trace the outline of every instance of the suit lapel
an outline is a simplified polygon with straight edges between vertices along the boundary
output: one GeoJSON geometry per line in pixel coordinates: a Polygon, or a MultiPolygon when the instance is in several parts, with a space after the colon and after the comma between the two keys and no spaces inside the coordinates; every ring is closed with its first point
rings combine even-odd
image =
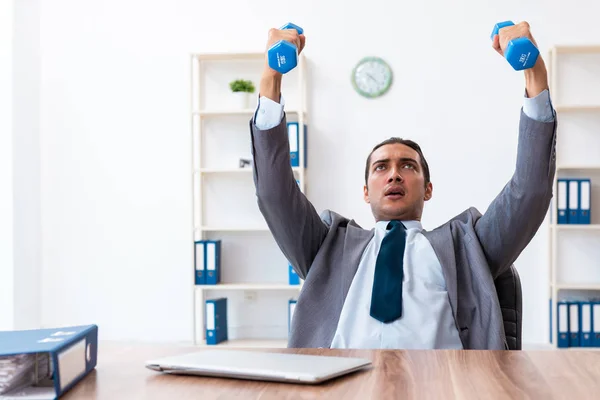
{"type": "Polygon", "coordinates": [[[348,224],[347,227],[348,231],[345,239],[343,257],[343,280],[341,289],[342,291],[342,299],[345,299],[350,287],[358,268],[363,252],[374,234],[374,230],[367,230],[348,224]]]}
{"type": "Polygon", "coordinates": [[[344,245],[341,265],[334,267],[339,267],[342,271],[341,275],[342,279],[339,289],[340,291],[339,295],[340,301],[334,305],[335,309],[334,314],[336,318],[331,318],[326,322],[330,325],[328,331],[328,336],[325,340],[325,345],[329,347],[334,337],[345,300],[357,270],[364,250],[373,236],[374,230],[366,230],[357,226],[352,220],[346,227],[347,230],[344,241],[344,245]]]}
{"type": "Polygon", "coordinates": [[[426,231],[423,231],[424,236],[429,240],[441,264],[443,273],[450,302],[454,317],[457,322],[457,326],[460,332],[457,316],[457,281],[456,260],[452,235],[449,227],[443,227],[430,232],[426,231]]]}

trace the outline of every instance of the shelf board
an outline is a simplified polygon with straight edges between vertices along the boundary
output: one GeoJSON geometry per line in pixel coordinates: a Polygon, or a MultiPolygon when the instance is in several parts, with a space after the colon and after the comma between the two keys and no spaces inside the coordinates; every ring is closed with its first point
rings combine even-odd
{"type": "Polygon", "coordinates": [[[242,60],[263,60],[265,56],[265,52],[250,52],[234,53],[225,52],[221,53],[199,53],[192,55],[201,61],[219,61],[242,60]]]}
{"type": "Polygon", "coordinates": [[[229,340],[215,345],[207,345],[204,339],[200,344],[201,347],[215,347],[213,348],[221,347],[244,348],[287,348],[287,339],[237,339],[233,340],[229,340]]]}
{"type": "Polygon", "coordinates": [[[580,54],[591,53],[600,53],[600,45],[559,45],[554,47],[556,53],[571,54],[575,54],[582,53],[580,54]]]}
{"type": "Polygon", "coordinates": [[[274,283],[221,283],[223,284],[211,285],[196,285],[195,288],[199,290],[297,290],[301,289],[301,285],[280,284],[274,283]]]}
{"type": "Polygon", "coordinates": [[[584,171],[600,171],[600,165],[591,165],[587,166],[583,165],[559,165],[558,167],[557,165],[557,170],[562,171],[570,170],[577,171],[577,170],[584,171]]]}
{"type": "Polygon", "coordinates": [[[596,284],[590,284],[586,283],[582,284],[573,283],[573,284],[566,283],[564,284],[559,284],[555,286],[559,290],[600,290],[600,283],[596,284]]]}
{"type": "Polygon", "coordinates": [[[573,105],[569,106],[565,105],[557,105],[559,106],[555,106],[556,111],[559,112],[575,112],[579,111],[592,112],[600,112],[600,105],[573,105]]]}
{"type": "MultiPolygon", "coordinates": [[[[257,108],[250,108],[246,109],[222,109],[193,111],[193,115],[203,117],[231,116],[246,116],[251,117],[255,112],[257,108]]],[[[299,110],[290,109],[290,110],[286,109],[285,112],[287,114],[298,114],[303,113],[299,110]]]]}
{"type": "Polygon", "coordinates": [[[600,224],[551,224],[551,228],[561,230],[600,230],[600,224]]]}
{"type": "MultiPolygon", "coordinates": [[[[219,174],[242,173],[252,173],[253,169],[250,167],[246,167],[244,168],[222,168],[224,169],[216,168],[203,168],[194,170],[196,173],[207,174],[219,174]]],[[[298,172],[303,168],[297,167],[292,167],[293,172],[298,172]]]]}
{"type": "Polygon", "coordinates": [[[241,227],[229,226],[231,227],[223,226],[204,226],[200,227],[200,230],[205,231],[210,231],[233,232],[268,232],[269,230],[268,226],[255,226],[241,227]]]}

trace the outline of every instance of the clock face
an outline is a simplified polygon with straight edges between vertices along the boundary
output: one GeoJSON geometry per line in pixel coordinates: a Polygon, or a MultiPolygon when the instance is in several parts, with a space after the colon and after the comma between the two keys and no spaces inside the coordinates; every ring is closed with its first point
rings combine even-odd
{"type": "Polygon", "coordinates": [[[376,57],[366,57],[359,61],[355,68],[353,70],[351,79],[354,89],[363,96],[370,98],[378,97],[386,93],[391,85],[392,81],[392,70],[386,62],[380,58],[376,57]]]}

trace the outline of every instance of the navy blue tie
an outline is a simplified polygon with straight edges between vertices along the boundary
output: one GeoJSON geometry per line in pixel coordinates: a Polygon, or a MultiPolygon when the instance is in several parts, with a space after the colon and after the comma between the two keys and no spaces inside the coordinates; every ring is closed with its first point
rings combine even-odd
{"type": "Polygon", "coordinates": [[[402,316],[402,295],[403,273],[403,261],[406,238],[406,227],[399,221],[392,221],[388,224],[387,229],[391,228],[382,241],[378,256],[376,262],[371,302],[370,315],[374,318],[382,322],[387,323],[394,321],[402,316]]]}

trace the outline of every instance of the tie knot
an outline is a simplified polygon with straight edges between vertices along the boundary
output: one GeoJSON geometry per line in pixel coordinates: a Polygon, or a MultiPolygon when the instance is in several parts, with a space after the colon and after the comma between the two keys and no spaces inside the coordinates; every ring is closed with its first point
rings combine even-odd
{"type": "Polygon", "coordinates": [[[403,229],[406,229],[404,225],[400,221],[396,220],[393,220],[389,222],[387,226],[387,230],[391,230],[395,228],[399,227],[403,229]]]}

